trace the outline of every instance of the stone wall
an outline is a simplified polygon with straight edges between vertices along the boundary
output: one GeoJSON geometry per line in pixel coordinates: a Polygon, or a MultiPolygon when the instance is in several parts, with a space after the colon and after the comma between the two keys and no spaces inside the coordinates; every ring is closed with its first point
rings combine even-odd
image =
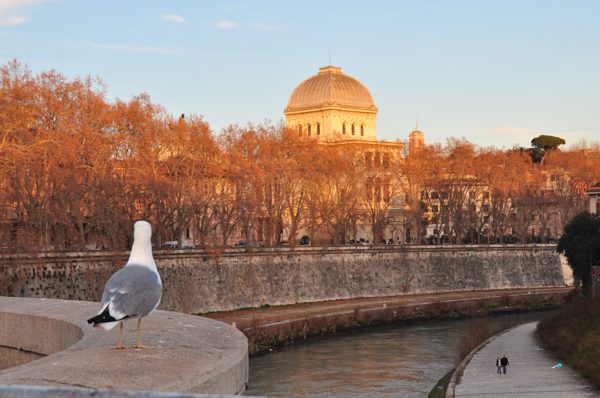
{"type": "MultiPolygon", "coordinates": [[[[467,246],[399,246],[275,249],[255,249],[249,252],[231,250],[210,254],[200,251],[159,251],[154,254],[163,280],[164,292],[161,308],[171,310],[192,313],[220,311],[265,305],[278,305],[360,297],[369,297],[450,291],[565,286],[559,258],[553,245],[473,245],[467,246]]],[[[0,295],[57,298],[99,301],[107,277],[126,262],[127,252],[83,253],[0,256],[0,295]]]]}

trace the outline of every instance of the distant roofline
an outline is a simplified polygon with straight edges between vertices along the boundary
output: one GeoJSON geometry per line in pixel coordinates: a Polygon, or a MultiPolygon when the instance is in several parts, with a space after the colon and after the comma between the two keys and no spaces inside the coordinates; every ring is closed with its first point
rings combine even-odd
{"type": "Polygon", "coordinates": [[[600,186],[594,186],[592,187],[590,187],[587,191],[586,189],[586,194],[600,194],[600,186]]]}

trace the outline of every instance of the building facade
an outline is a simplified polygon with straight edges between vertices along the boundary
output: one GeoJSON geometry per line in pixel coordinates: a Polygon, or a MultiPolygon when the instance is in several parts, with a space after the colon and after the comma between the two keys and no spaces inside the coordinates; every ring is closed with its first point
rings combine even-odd
{"type": "MultiPolygon", "coordinates": [[[[345,243],[359,242],[370,243],[405,243],[405,215],[407,208],[403,194],[398,188],[400,184],[397,171],[393,167],[402,159],[404,143],[399,141],[391,142],[377,139],[376,120],[378,109],[368,88],[356,79],[345,74],[340,67],[330,65],[319,68],[318,73],[301,82],[292,92],[285,110],[286,126],[295,131],[301,136],[310,138],[327,145],[351,146],[359,150],[360,155],[356,165],[365,171],[363,184],[364,198],[356,220],[350,225],[344,227],[344,236],[339,240],[345,243]]],[[[416,131],[411,134],[411,148],[422,148],[424,144],[424,136],[422,132],[416,131]]],[[[318,232],[312,230],[313,239],[319,243],[318,232]]]]}
{"type": "Polygon", "coordinates": [[[600,215],[600,186],[595,186],[591,188],[586,192],[589,201],[588,205],[588,209],[589,213],[593,214],[597,214],[600,215]]]}

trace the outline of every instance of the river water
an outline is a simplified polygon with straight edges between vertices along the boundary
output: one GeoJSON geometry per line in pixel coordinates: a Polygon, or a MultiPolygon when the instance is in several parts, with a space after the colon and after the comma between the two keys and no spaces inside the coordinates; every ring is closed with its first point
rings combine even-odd
{"type": "Polygon", "coordinates": [[[515,325],[541,319],[549,312],[497,316],[484,320],[456,320],[432,321],[384,327],[295,344],[271,353],[251,358],[249,386],[245,394],[280,397],[426,397],[439,379],[455,367],[458,361],[458,347],[462,336],[473,326],[473,322],[488,322],[492,325],[515,325]]]}

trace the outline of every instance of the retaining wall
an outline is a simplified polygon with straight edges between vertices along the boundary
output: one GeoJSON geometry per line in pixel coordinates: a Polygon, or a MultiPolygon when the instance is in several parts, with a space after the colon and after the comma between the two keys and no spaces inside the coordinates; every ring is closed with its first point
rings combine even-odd
{"type": "MultiPolygon", "coordinates": [[[[208,253],[197,250],[171,250],[154,252],[164,287],[161,309],[193,313],[230,310],[265,305],[279,305],[361,297],[373,297],[436,292],[565,286],[559,257],[553,245],[471,245],[467,246],[398,246],[277,249],[230,250],[208,253]]],[[[98,301],[108,277],[124,264],[128,254],[124,252],[73,253],[29,255],[5,255],[0,257],[0,295],[55,298],[98,301]]]]}

